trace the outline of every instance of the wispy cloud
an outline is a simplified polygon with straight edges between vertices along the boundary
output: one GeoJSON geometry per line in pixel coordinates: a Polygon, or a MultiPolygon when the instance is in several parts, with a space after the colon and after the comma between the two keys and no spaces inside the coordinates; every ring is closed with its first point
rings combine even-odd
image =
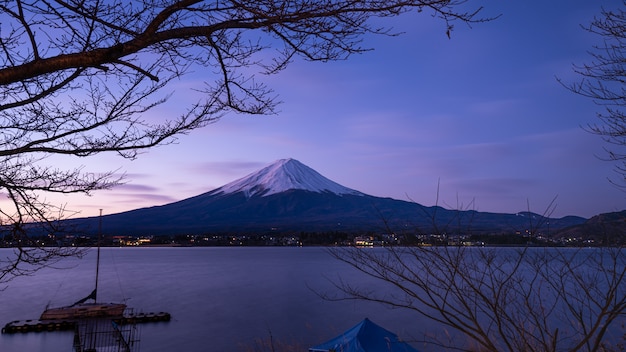
{"type": "Polygon", "coordinates": [[[111,197],[115,203],[123,205],[128,204],[141,204],[156,205],[169,203],[174,202],[180,200],[168,195],[163,194],[141,193],[126,194],[122,193],[115,194],[111,194],[111,197]]]}
{"type": "Polygon", "coordinates": [[[159,188],[152,186],[144,184],[130,183],[126,183],[120,185],[116,187],[115,188],[116,191],[129,192],[133,193],[138,192],[159,192],[160,190],[159,188]]]}
{"type": "Polygon", "coordinates": [[[267,165],[267,163],[256,161],[214,161],[210,162],[203,162],[186,166],[187,170],[195,174],[208,175],[214,178],[220,178],[243,177],[244,173],[248,173],[267,165]]]}

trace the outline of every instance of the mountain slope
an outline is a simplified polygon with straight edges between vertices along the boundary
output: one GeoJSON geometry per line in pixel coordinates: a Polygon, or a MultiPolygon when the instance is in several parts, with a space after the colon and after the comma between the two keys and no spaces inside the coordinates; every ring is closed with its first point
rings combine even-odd
{"type": "Polygon", "coordinates": [[[362,193],[343,186],[332,181],[326,178],[314,170],[294,159],[282,159],[260,170],[245,177],[227,184],[207,194],[210,195],[231,194],[241,192],[248,198],[256,195],[261,196],[267,196],[283,192],[294,189],[304,190],[319,193],[324,192],[328,192],[340,195],[344,194],[363,195],[362,193]]]}
{"type": "MultiPolygon", "coordinates": [[[[200,195],[169,204],[104,216],[102,220],[104,233],[111,234],[159,235],[164,234],[194,234],[236,232],[255,233],[271,231],[287,232],[298,231],[316,232],[323,231],[383,231],[418,230],[422,232],[488,233],[521,231],[538,222],[541,216],[530,213],[506,214],[448,210],[440,207],[426,207],[416,203],[370,196],[331,181],[295,159],[283,159],[247,176],[200,195]]],[[[584,219],[576,217],[567,217],[562,219],[550,219],[550,228],[555,229],[582,223],[584,219]]],[[[97,228],[97,218],[86,218],[73,221],[92,230],[97,228]]]]}
{"type": "Polygon", "coordinates": [[[582,240],[592,240],[598,244],[611,245],[623,243],[626,239],[626,210],[619,212],[605,213],[594,216],[583,223],[568,227],[559,231],[554,234],[554,238],[562,238],[582,240]]]}

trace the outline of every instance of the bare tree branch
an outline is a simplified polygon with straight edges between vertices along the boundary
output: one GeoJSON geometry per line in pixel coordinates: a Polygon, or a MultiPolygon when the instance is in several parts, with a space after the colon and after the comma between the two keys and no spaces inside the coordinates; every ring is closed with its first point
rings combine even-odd
{"type": "Polygon", "coordinates": [[[626,188],[626,152],[619,151],[626,145],[626,117],[624,109],[626,105],[626,24],[626,1],[622,1],[621,7],[614,10],[603,9],[600,16],[594,18],[588,26],[583,26],[583,29],[601,38],[602,44],[594,46],[589,52],[591,59],[589,63],[574,66],[574,70],[581,78],[579,82],[571,83],[564,83],[561,79],[557,79],[565,88],[577,94],[590,99],[602,109],[596,114],[600,122],[596,124],[590,124],[585,127],[587,131],[600,136],[612,147],[606,149],[609,161],[618,163],[615,169],[622,179],[614,184],[626,188]]]}
{"type": "Polygon", "coordinates": [[[68,215],[64,207],[51,204],[42,196],[48,193],[87,193],[110,188],[123,181],[112,172],[93,174],[81,168],[63,170],[46,165],[46,158],[55,155],[73,158],[82,158],[103,153],[116,153],[125,158],[135,158],[142,150],[175,141],[176,137],[212,123],[229,113],[274,114],[278,102],[272,89],[256,79],[255,74],[273,74],[282,70],[297,56],[314,61],[338,60],[369,50],[360,46],[363,35],[370,33],[390,35],[387,30],[371,26],[370,18],[394,16],[411,11],[425,11],[441,20],[447,33],[458,22],[469,24],[490,20],[479,16],[480,7],[465,12],[466,0],[338,0],[316,1],[302,0],[220,1],[184,0],[48,0],[34,1],[0,1],[0,187],[12,204],[0,209],[0,230],[5,230],[19,248],[13,262],[0,263],[0,282],[14,274],[24,274],[73,252],[46,248],[31,251],[27,246],[36,245],[27,235],[33,232],[56,234],[61,232],[58,220],[68,215]],[[182,108],[174,116],[154,117],[154,110],[173,95],[172,83],[193,71],[199,73],[200,85],[192,88],[196,101],[182,108]]]}
{"type": "MultiPolygon", "coordinates": [[[[541,351],[545,352],[568,351],[616,351],[620,348],[615,339],[610,337],[611,329],[623,332],[626,321],[626,251],[622,248],[595,248],[591,249],[526,247],[509,248],[489,247],[441,246],[392,246],[381,248],[338,247],[327,250],[333,257],[375,280],[377,284],[367,287],[355,286],[345,277],[333,281],[336,291],[331,293],[317,292],[322,297],[329,300],[360,300],[380,303],[390,307],[412,311],[421,319],[425,318],[459,333],[461,338],[445,341],[439,336],[433,336],[421,342],[451,350],[466,351],[541,351]]],[[[540,220],[531,222],[529,236],[534,237],[544,223],[540,220]]],[[[549,216],[554,210],[554,198],[543,213],[549,216]]]]}

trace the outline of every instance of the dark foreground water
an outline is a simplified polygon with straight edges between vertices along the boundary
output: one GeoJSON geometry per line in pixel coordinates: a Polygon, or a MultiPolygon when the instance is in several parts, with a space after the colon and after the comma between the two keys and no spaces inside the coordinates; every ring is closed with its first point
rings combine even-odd
{"type": "MultiPolygon", "coordinates": [[[[253,351],[257,341],[272,338],[286,344],[299,346],[302,351],[337,335],[367,317],[376,323],[409,339],[435,329],[426,321],[421,321],[410,313],[386,308],[376,304],[352,301],[332,302],[320,298],[314,291],[329,292],[334,289],[329,279],[344,278],[368,286],[372,281],[363,277],[353,269],[331,257],[324,248],[219,247],[215,248],[102,248],[101,259],[99,301],[119,301],[127,298],[127,304],[136,311],[151,312],[165,311],[172,314],[172,322],[141,324],[141,352],[178,351],[253,351]]],[[[37,319],[49,301],[54,306],[70,304],[93,290],[95,270],[95,249],[82,259],[70,258],[61,265],[67,269],[58,270],[45,269],[30,277],[22,277],[10,282],[4,291],[0,291],[0,322],[2,326],[12,320],[37,319]]],[[[0,335],[0,352],[26,351],[67,352],[72,350],[72,332],[43,332],[22,334],[0,335]]],[[[5,257],[12,253],[7,249],[0,249],[0,256],[5,257]]]]}

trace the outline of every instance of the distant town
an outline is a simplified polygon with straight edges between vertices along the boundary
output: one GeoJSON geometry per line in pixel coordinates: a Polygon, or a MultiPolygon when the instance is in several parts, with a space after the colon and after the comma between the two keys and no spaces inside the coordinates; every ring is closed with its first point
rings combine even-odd
{"type": "MultiPolygon", "coordinates": [[[[540,246],[570,246],[574,247],[589,246],[620,246],[626,243],[604,243],[591,238],[575,237],[569,238],[563,237],[555,239],[540,235],[532,235],[521,233],[486,235],[414,234],[389,234],[385,233],[377,234],[371,233],[359,234],[340,232],[328,232],[316,233],[301,232],[292,234],[228,234],[136,236],[103,236],[100,241],[100,245],[104,247],[145,246],[352,246],[367,247],[400,245],[413,246],[523,246],[527,245],[540,246]]],[[[97,236],[78,236],[74,235],[54,236],[50,235],[37,237],[26,240],[18,240],[8,235],[0,239],[0,247],[24,247],[33,246],[56,247],[90,247],[98,245],[97,236]]]]}

